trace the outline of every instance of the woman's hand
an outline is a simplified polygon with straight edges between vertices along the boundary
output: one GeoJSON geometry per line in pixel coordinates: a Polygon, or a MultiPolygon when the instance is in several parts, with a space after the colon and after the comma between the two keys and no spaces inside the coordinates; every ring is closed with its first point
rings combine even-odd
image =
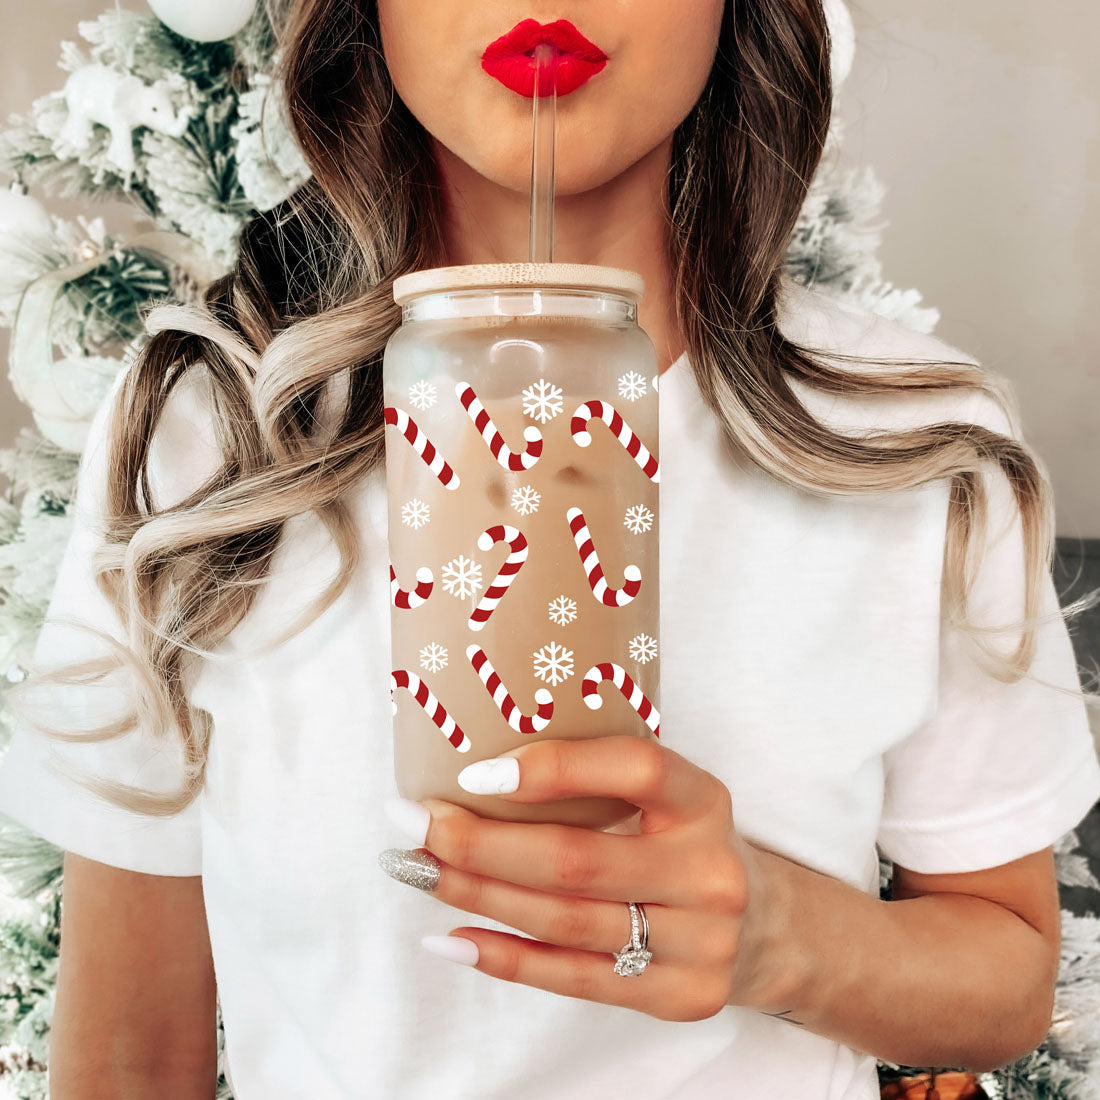
{"type": "Polygon", "coordinates": [[[580,796],[620,797],[642,809],[639,834],[615,834],[559,824],[505,822],[488,819],[445,800],[429,799],[420,804],[431,814],[421,843],[436,860],[416,852],[432,872],[422,886],[445,903],[519,929],[535,939],[467,925],[452,930],[449,956],[493,976],[574,997],[632,1008],[661,1019],[685,1021],[709,1018],[730,1003],[746,1003],[765,966],[769,905],[763,892],[767,884],[755,849],[734,831],[729,790],[718,778],[655,741],[624,735],[582,740],[541,740],[472,767],[514,781],[518,761],[518,786],[505,782],[499,797],[526,804],[580,796]],[[627,979],[613,972],[613,957],[630,939],[629,901],[642,902],[649,922],[649,947],[654,957],[642,974],[627,979]],[[459,936],[477,946],[465,949],[459,936]]]}

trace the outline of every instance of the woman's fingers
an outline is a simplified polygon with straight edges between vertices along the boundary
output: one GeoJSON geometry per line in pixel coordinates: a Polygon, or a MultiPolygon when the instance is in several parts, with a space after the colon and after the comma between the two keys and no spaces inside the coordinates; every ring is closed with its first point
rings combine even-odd
{"type": "Polygon", "coordinates": [[[422,803],[432,814],[423,846],[445,863],[462,871],[551,893],[581,898],[623,902],[638,901],[738,912],[744,901],[743,869],[732,849],[704,838],[684,838],[669,834],[635,835],[609,834],[578,827],[555,824],[505,822],[481,817],[466,809],[441,800],[427,799],[422,803]]]}
{"type": "MultiPolygon", "coordinates": [[[[491,976],[572,997],[631,1008],[666,1020],[699,1020],[714,1015],[729,1003],[729,979],[736,953],[737,925],[697,911],[677,910],[651,904],[645,906],[652,960],[640,976],[629,978],[614,973],[614,957],[630,940],[630,913],[622,903],[562,898],[475,876],[444,866],[424,849],[385,852],[391,859],[404,853],[432,866],[433,896],[453,906],[506,924],[534,938],[473,926],[454,928],[450,937],[429,937],[444,944],[452,938],[470,940],[476,945],[476,960],[462,951],[443,951],[448,958],[466,963],[491,976]]],[[[425,946],[438,951],[438,945],[425,940],[425,946]]]]}
{"type": "Polygon", "coordinates": [[[629,977],[617,975],[607,955],[530,940],[509,933],[473,927],[453,928],[451,935],[472,940],[478,947],[476,969],[499,979],[520,983],[565,996],[634,1009],[656,1018],[674,1021],[692,1021],[710,1018],[727,1006],[729,997],[728,968],[702,971],[660,961],[664,953],[650,941],[655,957],[640,975],[629,977]]]}
{"type": "Polygon", "coordinates": [[[587,795],[622,798],[642,809],[641,832],[650,833],[711,814],[717,809],[728,811],[729,791],[710,773],[652,739],[631,735],[613,735],[587,739],[548,739],[536,741],[498,757],[465,767],[459,781],[466,789],[478,793],[491,793],[513,802],[542,802],[587,795]],[[501,787],[499,779],[512,780],[501,787]]]}
{"type": "Polygon", "coordinates": [[[610,833],[558,824],[499,821],[438,798],[403,804],[394,818],[421,847],[410,852],[389,851],[391,875],[403,854],[421,859],[432,873],[426,879],[403,878],[456,908],[484,916],[533,938],[473,926],[453,930],[452,935],[477,944],[476,968],[497,977],[573,997],[629,1007],[670,1021],[700,1019],[716,1014],[728,1001],[747,901],[747,871],[733,827],[729,791],[718,779],[660,744],[631,736],[612,736],[584,741],[540,741],[464,770],[459,781],[469,791],[525,802],[547,802],[587,795],[622,798],[643,810],[639,834],[610,833]],[[640,976],[627,978],[614,973],[613,958],[630,940],[629,900],[645,904],[654,959],[640,976]]]}
{"type": "MultiPolygon", "coordinates": [[[[556,895],[467,872],[439,862],[439,872],[432,896],[458,909],[490,918],[547,943],[610,955],[617,953],[631,939],[630,911],[625,903],[556,895]]],[[[735,950],[734,923],[699,911],[645,903],[645,913],[649,923],[651,942],[661,944],[661,959],[667,963],[708,964],[728,968],[735,950]]],[[[424,850],[415,850],[416,856],[423,858],[424,850]]]]}

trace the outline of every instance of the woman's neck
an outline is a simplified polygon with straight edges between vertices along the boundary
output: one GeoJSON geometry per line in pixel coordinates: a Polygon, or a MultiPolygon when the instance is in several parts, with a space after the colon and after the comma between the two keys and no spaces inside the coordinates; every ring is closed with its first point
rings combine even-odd
{"type": "MultiPolygon", "coordinates": [[[[671,290],[672,280],[668,261],[666,196],[670,143],[656,149],[612,181],[583,193],[558,197],[555,204],[555,261],[613,266],[637,271],[645,279],[646,291],[639,308],[639,322],[655,345],[659,370],[664,371],[683,351],[671,290]]],[[[491,182],[436,142],[435,152],[445,196],[444,239],[447,264],[513,262],[526,259],[529,227],[529,196],[491,182]]]]}

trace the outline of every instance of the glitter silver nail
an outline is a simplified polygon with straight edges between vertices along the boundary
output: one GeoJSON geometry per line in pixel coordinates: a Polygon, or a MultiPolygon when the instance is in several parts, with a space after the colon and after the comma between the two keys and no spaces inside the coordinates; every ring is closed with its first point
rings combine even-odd
{"type": "Polygon", "coordinates": [[[379,865],[386,874],[398,881],[428,892],[434,890],[439,882],[441,867],[439,860],[431,853],[424,849],[408,849],[392,848],[381,852],[378,858],[379,865]]]}

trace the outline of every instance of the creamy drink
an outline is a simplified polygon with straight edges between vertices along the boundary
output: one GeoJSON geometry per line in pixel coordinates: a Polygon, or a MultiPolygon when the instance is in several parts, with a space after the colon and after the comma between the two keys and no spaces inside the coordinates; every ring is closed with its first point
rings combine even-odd
{"type": "Polygon", "coordinates": [[[404,308],[404,322],[387,347],[384,370],[391,596],[392,690],[397,787],[405,798],[441,797],[494,818],[605,827],[629,817],[636,809],[621,800],[589,798],[525,805],[463,791],[455,779],[464,766],[541,738],[588,738],[622,733],[659,737],[658,403],[655,352],[635,320],[641,280],[633,273],[584,265],[504,264],[427,270],[398,280],[394,295],[404,308]]]}

